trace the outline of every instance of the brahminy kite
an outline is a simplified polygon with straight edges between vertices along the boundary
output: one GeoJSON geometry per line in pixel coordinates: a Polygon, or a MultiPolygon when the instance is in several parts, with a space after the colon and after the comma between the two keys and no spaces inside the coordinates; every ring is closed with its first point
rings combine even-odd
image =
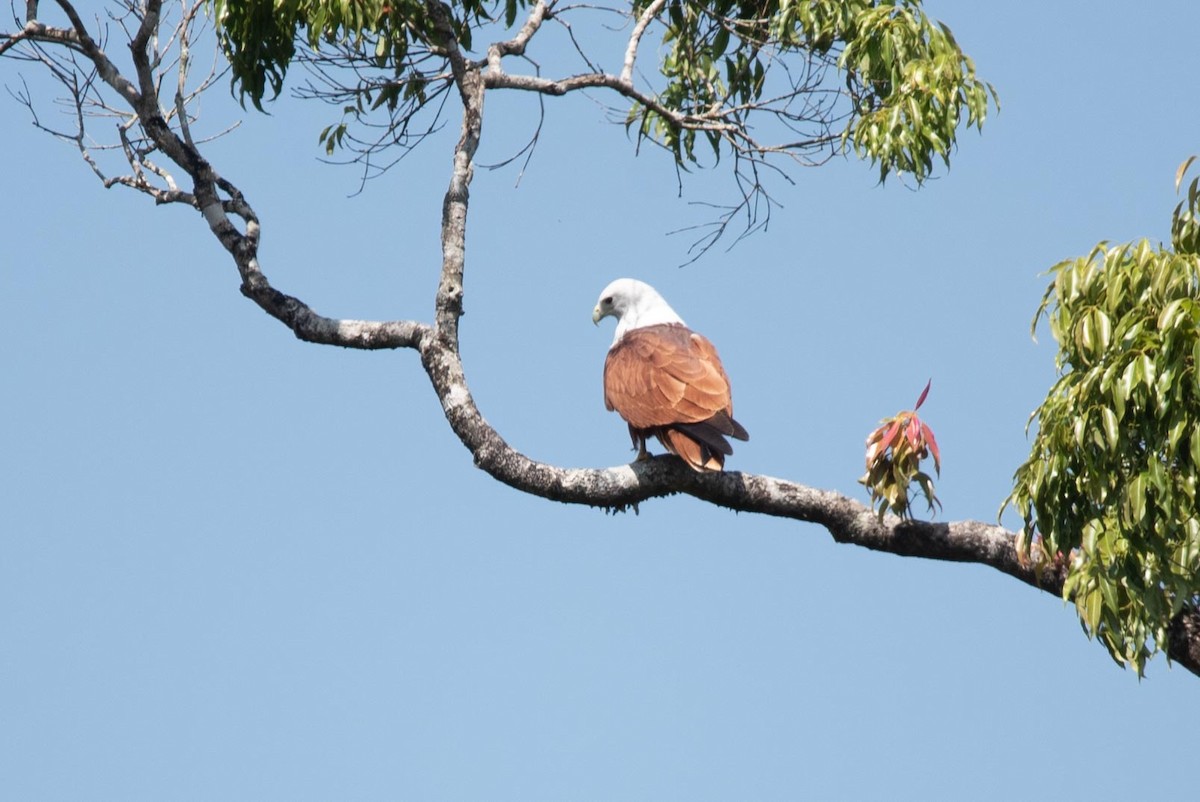
{"type": "Polygon", "coordinates": [[[591,315],[595,324],[608,315],[617,318],[616,332],[604,366],[604,393],[607,410],[616,411],[626,421],[639,460],[647,459],[646,440],[651,436],[697,471],[722,471],[725,456],[733,453],[726,436],[748,441],[748,432],[733,418],[730,384],[714,346],[704,337],[688,329],[681,318],[652,286],[634,279],[624,278],[613,281],[603,291],[591,315]]]}

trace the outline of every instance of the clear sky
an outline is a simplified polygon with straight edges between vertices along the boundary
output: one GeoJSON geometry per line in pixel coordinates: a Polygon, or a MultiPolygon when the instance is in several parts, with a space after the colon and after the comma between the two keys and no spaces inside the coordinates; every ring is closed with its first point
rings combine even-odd
{"type": "MultiPolygon", "coordinates": [[[[22,106],[1,96],[0,287],[0,797],[25,800],[141,799],[1110,799],[1194,797],[1200,726],[1199,680],[1157,658],[1141,683],[1082,634],[1073,609],[989,569],[898,558],[834,544],[823,528],[720,510],[685,496],[644,503],[638,516],[558,505],[520,494],[483,475],[449,430],[413,352],[360,353],[302,343],[239,294],[236,270],[194,212],[101,186],[67,145],[34,131],[22,106]]],[[[1028,445],[1023,426],[1053,379],[1053,343],[1027,335],[1049,266],[1106,240],[1168,239],[1175,167],[1200,147],[1195,87],[1200,4],[1040,3],[1036,14],[999,3],[929,3],[1001,94],[1003,111],[963,138],[950,173],[915,192],[852,160],[797,173],[768,232],[681,269],[689,239],[665,233],[706,219],[692,202],[729,199],[726,175],[698,175],[679,200],[673,170],[657,151],[641,155],[586,97],[550,103],[540,146],[517,187],[515,169],[477,171],[472,193],[463,356],[482,413],[517,450],[557,465],[608,467],[631,458],[623,422],[603,408],[599,374],[612,329],[588,319],[600,288],[619,275],[646,279],[721,350],[750,439],[728,464],[861,497],[862,440],[880,418],[908,407],[932,376],[925,414],[942,443],[944,519],[993,519],[1028,445]]],[[[215,166],[243,188],[263,219],[262,265],[275,284],[332,317],[430,319],[448,149],[437,141],[355,197],[356,172],[318,162],[317,131],[335,119],[329,109],[278,104],[271,117],[240,113],[219,87],[203,107],[210,132],[242,117],[244,127],[209,149],[215,166]]],[[[531,130],[531,98],[490,98],[480,163],[501,162],[531,130]]],[[[0,60],[0,82],[13,89],[33,70],[0,60]]]]}

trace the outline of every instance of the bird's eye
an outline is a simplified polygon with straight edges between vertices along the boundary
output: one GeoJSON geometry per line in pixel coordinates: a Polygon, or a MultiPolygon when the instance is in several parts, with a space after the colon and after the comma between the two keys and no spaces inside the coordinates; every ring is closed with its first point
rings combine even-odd
{"type": "Polygon", "coordinates": [[[612,296],[607,296],[602,301],[603,306],[611,306],[613,301],[612,296]]]}

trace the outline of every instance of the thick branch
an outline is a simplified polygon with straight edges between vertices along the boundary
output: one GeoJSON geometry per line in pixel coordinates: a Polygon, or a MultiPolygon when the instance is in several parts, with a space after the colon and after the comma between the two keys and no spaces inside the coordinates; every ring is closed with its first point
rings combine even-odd
{"type": "Polygon", "coordinates": [[[1200,674],[1200,609],[1186,608],[1172,619],[1168,634],[1167,655],[1176,662],[1196,674],[1200,674]]]}
{"type": "Polygon", "coordinates": [[[0,34],[0,55],[4,54],[7,50],[26,40],[61,45],[76,50],[83,50],[73,30],[50,27],[31,18],[21,30],[14,34],[0,34]]]}
{"type": "Polygon", "coordinates": [[[441,40],[439,45],[449,61],[463,104],[463,120],[460,138],[455,148],[451,181],[443,202],[442,225],[442,242],[443,264],[435,301],[435,328],[438,337],[458,351],[458,322],[463,312],[463,280],[465,260],[465,237],[469,190],[473,169],[473,159],[481,137],[484,88],[478,66],[467,60],[459,48],[451,22],[450,12],[440,0],[429,0],[427,6],[441,40]]]}
{"type": "Polygon", "coordinates": [[[240,291],[270,315],[286,325],[298,339],[313,343],[367,350],[417,348],[430,335],[431,329],[427,324],[409,320],[373,321],[328,318],[320,315],[299,299],[276,290],[262,276],[262,280],[253,284],[243,283],[240,291]]]}
{"type": "MultiPolygon", "coordinates": [[[[871,508],[839,493],[816,489],[783,479],[737,472],[697,473],[671,455],[608,469],[564,468],[537,462],[515,450],[497,434],[475,407],[457,353],[431,338],[421,348],[422,359],[453,431],[473,455],[476,465],[494,478],[518,490],[560,502],[624,510],[649,499],[681,493],[740,512],[751,512],[822,525],[836,541],[901,556],[986,565],[1042,591],[1061,597],[1065,575],[1061,566],[1040,568],[1019,558],[1015,531],[975,521],[940,523],[902,520],[890,514],[881,521],[871,508]]],[[[1172,621],[1170,642],[1163,645],[1169,658],[1200,677],[1200,611],[1188,608],[1172,621]]]]}
{"type": "MultiPolygon", "coordinates": [[[[116,91],[132,106],[136,106],[142,99],[133,85],[126,79],[89,34],[79,14],[67,0],[58,0],[59,5],[71,22],[74,35],[79,46],[96,67],[101,78],[116,91]]],[[[155,9],[154,13],[157,18],[157,8],[161,6],[161,0],[157,3],[153,1],[147,4],[155,9]]]]}

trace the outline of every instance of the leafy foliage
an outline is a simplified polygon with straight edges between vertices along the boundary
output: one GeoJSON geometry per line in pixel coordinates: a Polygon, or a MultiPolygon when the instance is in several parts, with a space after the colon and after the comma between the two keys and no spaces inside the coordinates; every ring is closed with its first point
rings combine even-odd
{"type": "Polygon", "coordinates": [[[858,480],[868,488],[873,506],[878,505],[878,514],[881,519],[890,509],[902,518],[911,518],[910,491],[914,482],[918,485],[931,511],[941,505],[934,492],[932,477],[920,469],[920,462],[932,454],[936,474],[940,475],[940,452],[932,430],[916,414],[928,395],[930,384],[928,382],[913,409],[882,420],[880,424],[868,437],[866,443],[866,474],[858,480]]]}
{"type": "MultiPolygon", "coordinates": [[[[416,44],[427,45],[436,40],[435,25],[424,0],[211,0],[222,46],[231,64],[237,89],[261,111],[263,98],[280,94],[287,71],[295,57],[297,40],[315,51],[323,45],[349,42],[370,52],[377,67],[391,66],[397,76],[404,74],[410,49],[416,44]]],[[[526,0],[454,0],[449,21],[458,41],[469,50],[473,26],[491,21],[501,11],[510,26],[526,0]]]]}
{"type": "Polygon", "coordinates": [[[999,104],[994,88],[976,78],[973,62],[960,49],[949,28],[926,18],[916,2],[871,8],[861,15],[855,37],[849,39],[840,61],[855,95],[856,110],[845,136],[859,155],[879,164],[881,181],[892,171],[911,174],[919,182],[932,173],[934,153],[948,166],[950,151],[956,139],[957,128],[965,111],[968,125],[981,130],[990,100],[999,104]]]}
{"type": "MultiPolygon", "coordinates": [[[[973,62],[962,52],[948,28],[925,17],[918,0],[668,0],[654,12],[663,43],[660,71],[663,81],[648,102],[633,102],[626,126],[670,151],[680,166],[700,164],[697,142],[705,142],[717,160],[725,150],[756,160],[770,154],[830,153],[840,144],[879,166],[881,181],[894,171],[910,175],[919,183],[931,174],[937,157],[947,166],[961,121],[981,128],[995,92],[976,77],[973,62]],[[766,144],[751,133],[750,116],[772,116],[782,124],[783,144],[766,144]],[[838,83],[826,80],[826,72],[839,75],[838,83]]],[[[236,89],[261,110],[262,99],[278,95],[300,46],[312,53],[331,46],[349,48],[359,59],[391,73],[387,79],[360,83],[360,96],[345,112],[358,115],[385,102],[394,111],[398,101],[415,113],[428,100],[422,91],[433,74],[444,76],[444,64],[422,71],[417,63],[421,55],[438,54],[441,41],[429,4],[423,0],[211,0],[222,45],[232,66],[236,89]]],[[[442,5],[459,46],[470,52],[474,32],[485,25],[511,29],[530,0],[453,0],[442,5]]],[[[622,12],[638,19],[656,0],[636,0],[622,12]]],[[[330,150],[343,143],[331,126],[320,140],[330,150]]]]}
{"type": "MultiPolygon", "coordinates": [[[[658,98],[671,110],[696,117],[715,107],[751,108],[773,94],[767,78],[770,67],[788,54],[802,54],[841,71],[850,105],[839,140],[879,166],[881,181],[893,172],[910,174],[918,183],[931,175],[935,155],[947,165],[961,119],[981,129],[990,99],[996,103],[994,88],[976,78],[973,62],[962,52],[948,28],[925,17],[917,0],[808,0],[672,0],[667,5],[665,41],[669,47],[660,68],[668,82],[658,98]]],[[[639,122],[639,135],[650,136],[674,152],[678,162],[696,162],[696,131],[684,129],[656,109],[634,107],[629,123],[639,122]]],[[[720,157],[721,126],[701,128],[716,157],[720,157]]],[[[820,75],[802,89],[819,95],[820,75]]],[[[640,0],[637,9],[650,4],[640,0]]]]}
{"type": "Polygon", "coordinates": [[[1086,632],[1099,638],[1115,660],[1142,673],[1147,659],[1166,645],[1168,624],[1185,607],[1200,603],[1200,508],[1196,489],[1200,475],[1200,253],[1197,236],[1198,191],[1195,179],[1174,215],[1172,250],[1143,240],[1119,246],[1099,245],[1087,256],[1057,264],[1049,272],[1053,277],[1034,319],[1034,328],[1044,313],[1059,348],[1056,363],[1061,375],[1034,415],[1039,423],[1030,458],[1017,471],[1009,500],[1025,519],[1025,549],[1040,537],[1044,553],[1070,555],[1063,597],[1074,601],[1086,632]]]}
{"type": "MultiPolygon", "coordinates": [[[[1172,245],[1177,253],[1200,254],[1200,190],[1200,177],[1193,179],[1188,187],[1186,198],[1177,205],[1172,218],[1172,245]]],[[[1176,190],[1178,191],[1188,170],[1197,157],[1191,156],[1180,165],[1176,177],[1176,190]]]]}

